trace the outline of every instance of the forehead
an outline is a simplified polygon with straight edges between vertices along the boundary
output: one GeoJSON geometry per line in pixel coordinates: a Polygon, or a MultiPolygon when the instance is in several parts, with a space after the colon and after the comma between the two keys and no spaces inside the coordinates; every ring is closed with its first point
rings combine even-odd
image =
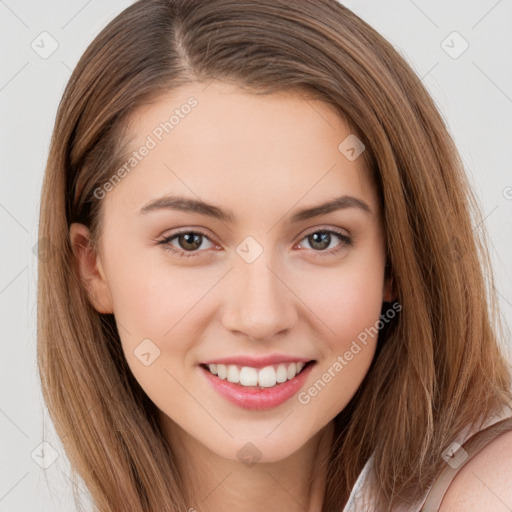
{"type": "Polygon", "coordinates": [[[305,198],[318,199],[324,201],[344,193],[364,195],[370,203],[376,200],[375,192],[362,156],[351,161],[343,151],[345,141],[354,135],[338,113],[328,104],[296,92],[286,91],[263,95],[249,92],[234,85],[214,81],[208,84],[194,83],[165,93],[134,111],[129,120],[129,134],[132,140],[131,149],[140,155],[131,157],[128,174],[110,195],[128,194],[140,204],[155,197],[156,193],[176,191],[199,197],[215,195],[223,202],[241,199],[259,207],[268,206],[268,201],[281,202],[289,207],[305,198]]]}

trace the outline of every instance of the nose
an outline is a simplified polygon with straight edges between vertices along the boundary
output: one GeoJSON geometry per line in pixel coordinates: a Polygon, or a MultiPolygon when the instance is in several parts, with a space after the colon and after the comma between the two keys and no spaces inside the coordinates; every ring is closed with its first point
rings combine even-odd
{"type": "Polygon", "coordinates": [[[299,317],[297,307],[299,300],[293,293],[293,285],[285,272],[273,270],[269,258],[264,257],[265,252],[255,261],[249,264],[242,260],[237,262],[236,267],[231,273],[231,278],[226,285],[228,290],[222,319],[225,329],[254,340],[265,340],[273,338],[278,334],[291,330],[299,317]]]}

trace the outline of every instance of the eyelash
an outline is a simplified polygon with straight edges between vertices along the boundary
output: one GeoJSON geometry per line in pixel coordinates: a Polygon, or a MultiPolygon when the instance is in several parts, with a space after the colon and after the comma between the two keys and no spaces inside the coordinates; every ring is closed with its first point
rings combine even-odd
{"type": "MultiPolygon", "coordinates": [[[[159,245],[163,245],[165,250],[167,250],[174,254],[178,255],[180,257],[195,257],[203,251],[187,251],[179,250],[168,243],[172,240],[182,235],[187,234],[201,235],[203,237],[211,241],[208,235],[207,235],[201,231],[187,230],[182,230],[164,238],[158,242],[159,245]]],[[[328,250],[318,250],[310,249],[314,252],[324,255],[332,255],[336,254],[345,248],[353,245],[352,238],[339,231],[331,229],[323,229],[319,228],[308,233],[300,240],[302,240],[316,233],[325,233],[334,234],[340,238],[342,242],[336,248],[328,250]]]]}

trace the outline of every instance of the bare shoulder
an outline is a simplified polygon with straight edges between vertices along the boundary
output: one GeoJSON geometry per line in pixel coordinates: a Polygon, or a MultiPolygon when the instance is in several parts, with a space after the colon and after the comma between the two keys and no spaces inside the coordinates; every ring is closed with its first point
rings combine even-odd
{"type": "Polygon", "coordinates": [[[496,438],[487,445],[465,465],[455,477],[446,494],[439,512],[445,512],[489,511],[498,512],[510,512],[512,508],[512,430],[496,438]]]}

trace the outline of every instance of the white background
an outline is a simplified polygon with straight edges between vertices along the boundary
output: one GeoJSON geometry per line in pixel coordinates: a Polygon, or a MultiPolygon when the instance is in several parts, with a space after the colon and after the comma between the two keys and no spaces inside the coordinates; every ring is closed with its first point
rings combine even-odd
{"type": "MultiPolygon", "coordinates": [[[[0,130],[0,230],[1,242],[0,291],[0,512],[68,512],[73,510],[67,461],[42,403],[36,368],[36,293],[37,259],[32,251],[36,243],[40,188],[57,106],[72,70],[86,47],[106,24],[132,2],[128,1],[71,0],[0,0],[0,130]],[[44,437],[56,450],[59,458],[45,472],[30,456],[43,440],[43,417],[48,421],[44,437]],[[30,46],[46,30],[58,43],[58,49],[47,59],[41,58],[30,46]]],[[[386,0],[349,1],[343,2],[387,38],[411,64],[433,96],[454,137],[467,168],[467,172],[479,199],[485,221],[474,229],[487,229],[490,236],[491,250],[504,322],[512,326],[512,271],[509,263],[512,259],[512,138],[512,0],[386,0]],[[455,30],[469,43],[469,48],[457,59],[450,57],[440,44],[455,30]]],[[[452,37],[446,42],[457,52],[462,41],[452,37]]]]}

